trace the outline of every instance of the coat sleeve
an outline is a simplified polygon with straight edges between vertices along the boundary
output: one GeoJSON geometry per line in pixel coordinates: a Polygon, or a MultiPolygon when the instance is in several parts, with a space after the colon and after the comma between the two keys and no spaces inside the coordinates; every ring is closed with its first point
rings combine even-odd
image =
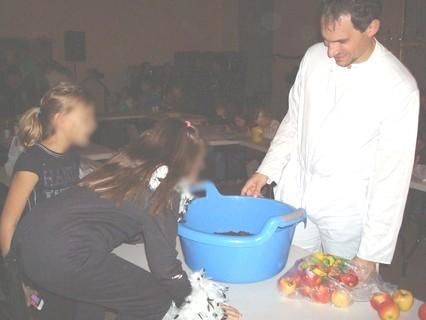
{"type": "Polygon", "coordinates": [[[268,151],[257,172],[265,175],[268,177],[270,182],[278,182],[280,179],[282,171],[289,161],[291,156],[291,151],[294,147],[297,137],[297,125],[298,113],[300,106],[301,97],[303,96],[303,80],[305,77],[306,60],[308,60],[309,52],[308,51],[302,61],[294,84],[290,91],[289,98],[289,109],[285,117],[281,123],[268,151]]]}
{"type": "Polygon", "coordinates": [[[177,256],[176,244],[177,232],[177,218],[171,210],[165,210],[165,212],[155,215],[149,215],[143,225],[143,235],[145,242],[145,250],[150,270],[156,279],[160,282],[170,295],[175,303],[179,306],[183,303],[185,299],[192,291],[186,272],[182,269],[182,265],[177,256]]]}
{"type": "Polygon", "coordinates": [[[380,128],[378,145],[376,154],[374,171],[371,178],[368,193],[368,209],[363,228],[363,232],[358,253],[359,258],[379,263],[390,264],[392,260],[403,216],[407,196],[411,180],[415,153],[419,107],[419,91],[415,90],[396,106],[383,121],[380,128]]]}

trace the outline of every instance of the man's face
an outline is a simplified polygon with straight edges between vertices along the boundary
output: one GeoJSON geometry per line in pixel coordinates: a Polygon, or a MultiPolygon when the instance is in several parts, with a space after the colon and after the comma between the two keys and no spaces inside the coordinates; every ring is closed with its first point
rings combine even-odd
{"type": "MultiPolygon", "coordinates": [[[[323,17],[321,20],[321,30],[325,45],[328,47],[328,56],[335,59],[336,63],[340,66],[345,67],[349,66],[354,63],[358,63],[367,60],[370,53],[369,50],[373,42],[374,37],[377,31],[375,26],[368,27],[366,31],[362,32],[356,29],[352,23],[350,15],[343,15],[336,21],[327,22],[323,17]]],[[[378,23],[376,20],[374,23],[378,23]]]]}

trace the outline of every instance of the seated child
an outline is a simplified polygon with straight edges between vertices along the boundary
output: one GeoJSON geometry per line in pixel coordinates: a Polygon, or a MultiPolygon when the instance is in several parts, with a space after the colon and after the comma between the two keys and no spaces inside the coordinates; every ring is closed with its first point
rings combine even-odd
{"type": "Polygon", "coordinates": [[[237,132],[247,136],[251,133],[250,132],[249,118],[245,111],[240,109],[235,112],[233,116],[233,126],[236,130],[237,132]]]}
{"type": "Polygon", "coordinates": [[[273,139],[280,125],[280,122],[275,119],[274,119],[273,115],[271,111],[265,108],[263,108],[258,110],[255,122],[257,126],[259,126],[263,131],[263,135],[265,139],[271,140],[273,139]]]}
{"type": "Polygon", "coordinates": [[[211,119],[210,123],[214,125],[221,125],[228,126],[231,124],[232,120],[229,111],[224,103],[217,103],[214,110],[215,111],[213,119],[211,119]]]}

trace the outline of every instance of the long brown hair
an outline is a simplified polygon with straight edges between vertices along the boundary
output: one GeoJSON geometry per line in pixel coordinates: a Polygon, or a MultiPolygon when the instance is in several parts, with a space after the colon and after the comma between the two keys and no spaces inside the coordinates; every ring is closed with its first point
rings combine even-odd
{"type": "Polygon", "coordinates": [[[93,106],[93,101],[85,91],[80,86],[70,83],[62,82],[49,90],[41,99],[39,107],[31,108],[22,115],[19,121],[19,140],[23,146],[28,147],[33,145],[49,137],[55,133],[54,128],[52,124],[54,116],[58,113],[71,111],[76,105],[93,106]]]}
{"type": "Polygon", "coordinates": [[[205,147],[205,143],[199,135],[197,130],[183,121],[170,118],[159,122],[151,129],[144,132],[139,139],[117,154],[101,167],[90,174],[81,181],[80,185],[92,189],[103,198],[107,198],[119,203],[125,200],[140,202],[147,198],[146,196],[149,191],[149,183],[153,174],[157,168],[164,165],[168,166],[168,173],[165,179],[161,181],[159,186],[150,196],[150,210],[152,214],[157,214],[166,207],[172,204],[172,197],[175,187],[184,176],[189,173],[194,163],[201,155],[205,147]]]}

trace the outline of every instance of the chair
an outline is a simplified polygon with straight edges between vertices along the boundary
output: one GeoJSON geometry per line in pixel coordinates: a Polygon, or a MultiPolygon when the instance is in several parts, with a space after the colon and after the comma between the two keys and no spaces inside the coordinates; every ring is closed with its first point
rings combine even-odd
{"type": "Polygon", "coordinates": [[[414,190],[410,198],[411,205],[410,205],[408,210],[410,215],[409,218],[410,221],[417,226],[417,233],[415,242],[408,249],[407,247],[405,238],[402,239],[402,252],[403,256],[402,271],[402,275],[406,277],[407,271],[407,265],[409,260],[417,251],[422,243],[426,243],[426,196],[425,192],[414,190]]]}

